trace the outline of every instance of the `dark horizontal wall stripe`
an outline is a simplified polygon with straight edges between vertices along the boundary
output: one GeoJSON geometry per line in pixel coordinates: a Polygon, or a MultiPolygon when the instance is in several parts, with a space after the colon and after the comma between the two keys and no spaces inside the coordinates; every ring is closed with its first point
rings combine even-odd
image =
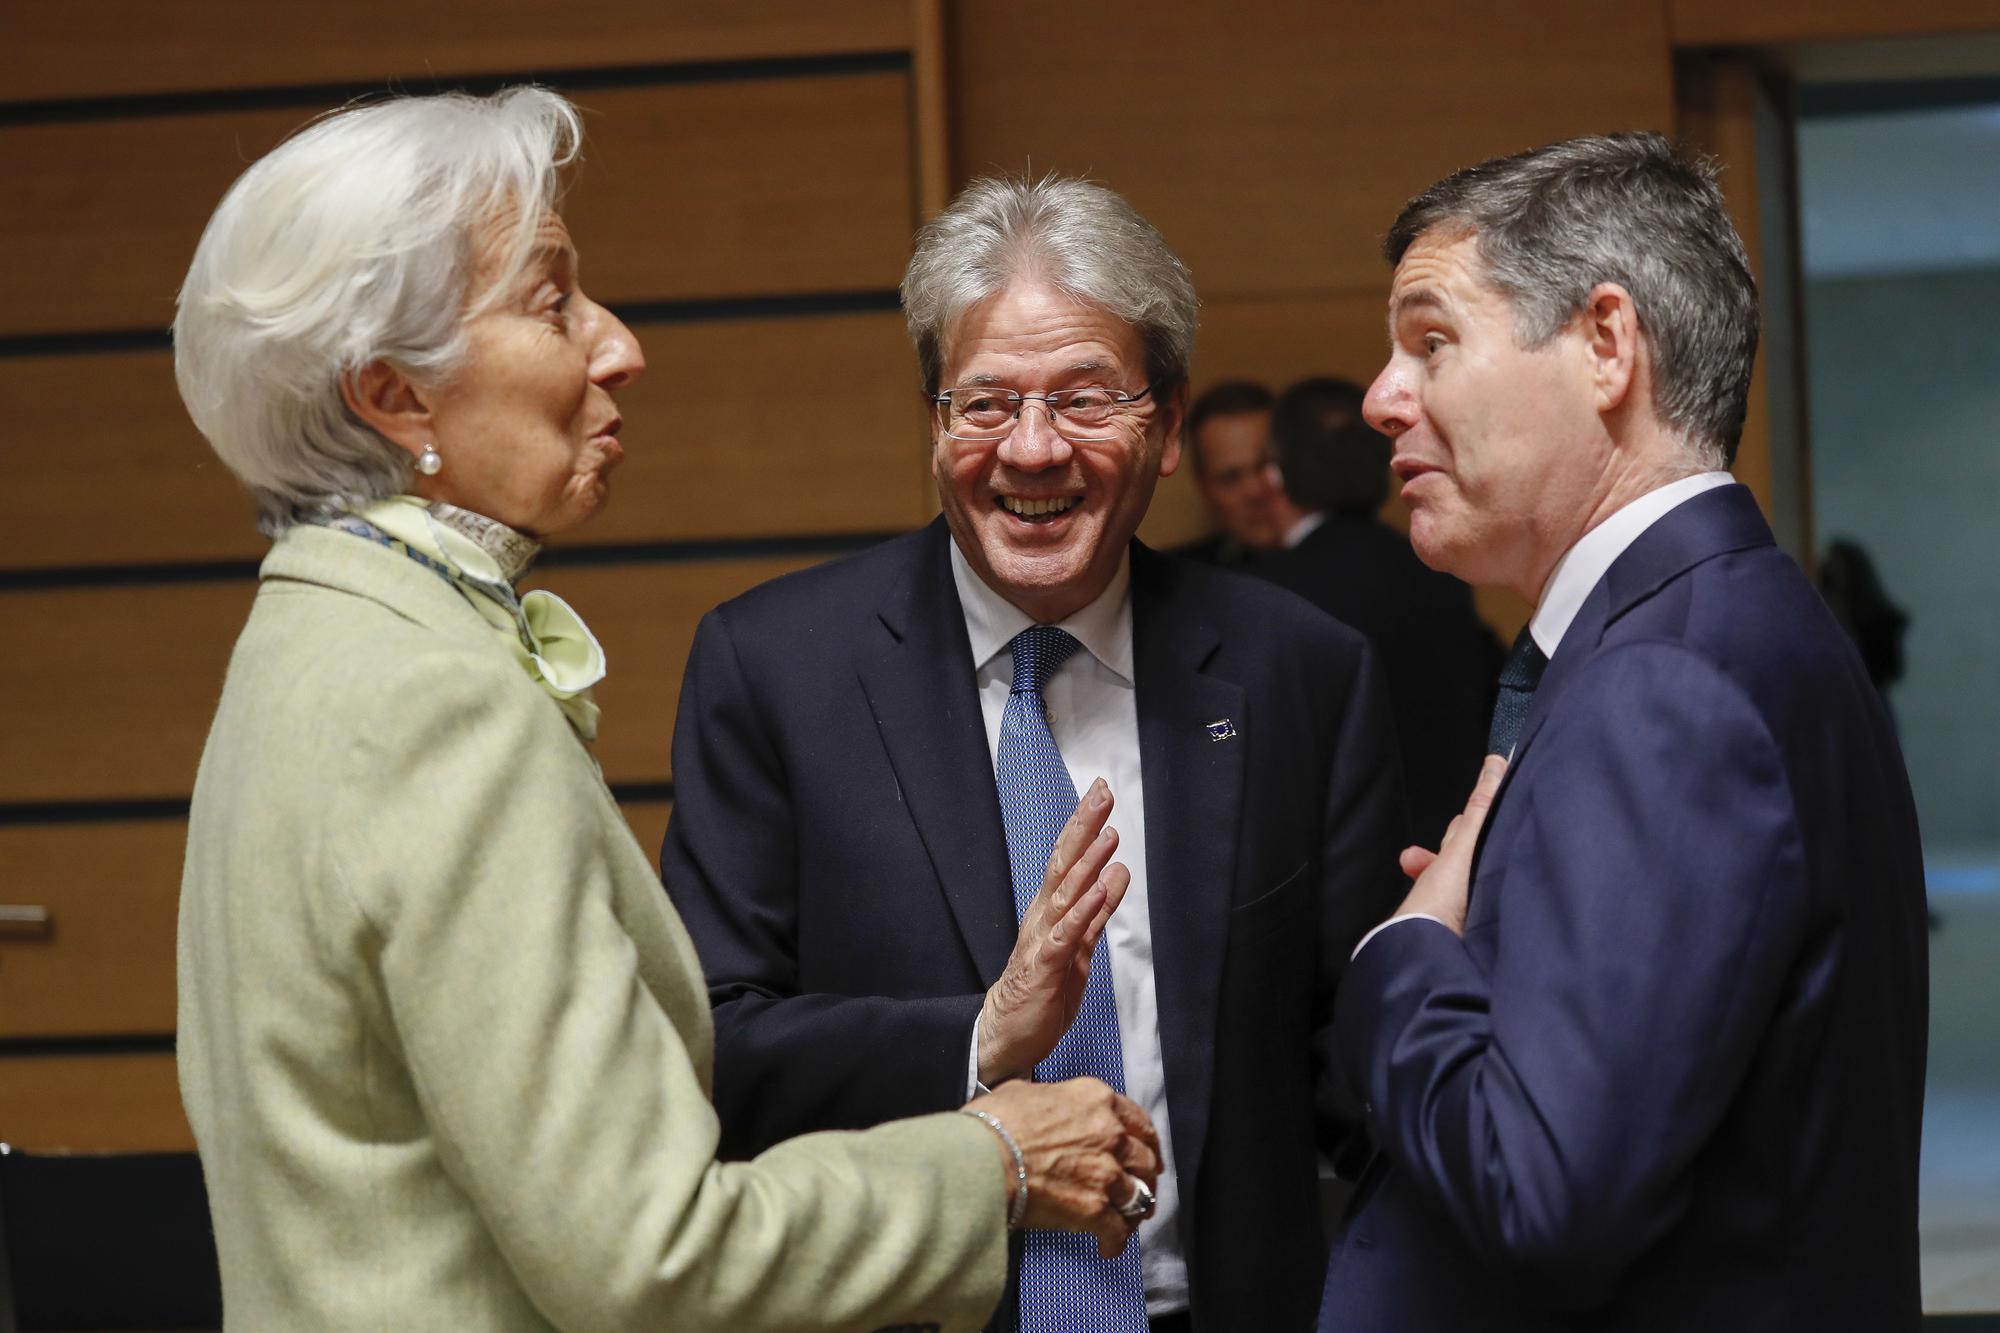
{"type": "Polygon", "coordinates": [[[852,75],[910,70],[912,61],[908,49],[732,60],[676,62],[557,70],[533,70],[395,81],[386,87],[380,82],[294,85],[0,103],[0,126],[300,107],[314,110],[397,95],[460,91],[483,95],[514,84],[536,83],[570,93],[626,87],[852,75]]]}
{"type": "Polygon", "coordinates": [[[171,336],[167,328],[49,333],[36,333],[0,335],[0,357],[106,354],[171,349],[171,336]]]}
{"type": "MultiPolygon", "coordinates": [[[[181,821],[189,816],[190,798],[183,796],[137,799],[80,800],[0,803],[0,826],[84,824],[157,820],[181,821]]],[[[675,791],[670,780],[618,782],[609,785],[614,796],[620,802],[673,801],[675,791]]]]}
{"type": "Polygon", "coordinates": [[[899,531],[844,534],[821,534],[565,546],[551,549],[539,560],[537,568],[593,567],[617,564],[662,564],[729,560],[768,559],[818,555],[830,557],[855,552],[897,536],[899,531]]]}
{"type": "Polygon", "coordinates": [[[111,1034],[50,1037],[22,1037],[0,1038],[0,1058],[138,1054],[174,1054],[176,1047],[176,1035],[171,1032],[159,1033],[111,1034]]]}
{"type": "MultiPolygon", "coordinates": [[[[537,568],[555,569],[623,564],[645,565],[820,555],[830,557],[854,552],[896,536],[898,532],[867,532],[582,545],[555,547],[539,560],[537,568]]],[[[254,579],[259,562],[254,559],[90,566],[73,566],[0,570],[0,593],[239,581],[254,579]]]]}
{"type": "MultiPolygon", "coordinates": [[[[624,322],[634,325],[679,324],[750,319],[772,319],[839,314],[893,312],[900,308],[899,294],[891,288],[848,291],[616,303],[614,310],[624,322]]],[[[167,328],[0,335],[0,358],[30,356],[83,355],[171,349],[171,335],[167,328]]]]}
{"type": "Polygon", "coordinates": [[[79,824],[187,819],[191,799],[184,796],[169,797],[21,802],[0,802],[0,826],[79,824]]]}
{"type": "Polygon", "coordinates": [[[65,566],[42,569],[0,570],[0,592],[61,590],[93,588],[243,581],[256,578],[258,560],[215,560],[135,565],[65,566]]]}
{"type": "Polygon", "coordinates": [[[609,784],[614,798],[621,803],[672,801],[674,797],[674,789],[672,781],[653,781],[649,782],[629,781],[609,784]]]}
{"type": "Polygon", "coordinates": [[[858,313],[894,312],[901,309],[900,294],[893,289],[868,289],[864,290],[771,296],[747,296],[652,302],[613,302],[614,312],[627,324],[671,324],[858,313]]]}

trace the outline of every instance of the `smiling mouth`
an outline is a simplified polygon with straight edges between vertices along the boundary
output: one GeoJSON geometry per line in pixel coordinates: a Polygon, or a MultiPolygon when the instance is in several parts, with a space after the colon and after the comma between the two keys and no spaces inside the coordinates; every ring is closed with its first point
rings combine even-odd
{"type": "Polygon", "coordinates": [[[1043,523],[1050,522],[1080,504],[1082,496],[1068,496],[1039,499],[1003,495],[996,497],[996,503],[1007,512],[1030,523],[1043,523]]]}

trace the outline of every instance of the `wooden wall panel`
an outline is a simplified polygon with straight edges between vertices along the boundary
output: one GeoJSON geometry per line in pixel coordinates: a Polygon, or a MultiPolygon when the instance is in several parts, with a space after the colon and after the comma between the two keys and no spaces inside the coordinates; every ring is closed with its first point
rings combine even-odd
{"type": "Polygon", "coordinates": [[[0,802],[183,796],[191,790],[201,748],[220,693],[229,653],[247,615],[253,592],[250,582],[0,592],[0,622],[14,627],[18,643],[34,645],[36,688],[25,707],[11,708],[0,772],[0,802]]]}
{"type": "Polygon", "coordinates": [[[0,231],[13,260],[0,268],[0,335],[164,327],[173,319],[174,298],[204,224],[228,186],[246,167],[308,118],[309,111],[279,110],[7,126],[0,129],[0,177],[9,183],[0,200],[0,231]]]}
{"type": "Polygon", "coordinates": [[[1203,386],[1222,379],[1244,377],[1263,380],[1277,392],[1295,380],[1311,375],[1338,375],[1368,386],[1387,360],[1386,316],[1390,269],[1378,259],[1376,281],[1359,289],[1340,291],[1302,291],[1262,297],[1223,296],[1204,303],[1195,356],[1196,381],[1203,386]]]}
{"type": "Polygon", "coordinates": [[[894,287],[900,279],[915,218],[906,73],[791,78],[580,92],[574,98],[586,111],[586,160],[566,212],[583,258],[583,280],[595,297],[610,302],[894,287]]]}
{"type": "Polygon", "coordinates": [[[0,901],[41,906],[50,911],[50,934],[40,939],[0,931],[0,1038],[172,1032],[175,1025],[175,925],[186,824],[179,820],[30,826],[0,826],[0,901]]]}
{"type": "Polygon", "coordinates": [[[0,1059],[0,1141],[31,1151],[189,1151],[195,1146],[180,1100],[174,1056],[164,1054],[17,1056],[0,1059]]]}
{"type": "Polygon", "coordinates": [[[672,808],[671,801],[625,802],[621,807],[639,845],[656,864],[672,808]]]}
{"type": "Polygon", "coordinates": [[[536,580],[562,596],[585,618],[604,646],[609,673],[595,693],[603,713],[595,753],[610,782],[654,781],[669,777],[673,722],[688,652],[699,617],[714,605],[773,577],[815,563],[809,557],[555,570],[536,580]]]}
{"type": "Polygon", "coordinates": [[[634,326],[650,360],[647,375],[620,396],[627,456],[614,478],[614,503],[573,538],[578,543],[896,530],[921,524],[933,512],[927,468],[928,441],[915,360],[897,312],[634,326]]]}
{"type": "Polygon", "coordinates": [[[171,354],[162,350],[0,357],[0,418],[23,447],[8,457],[16,518],[0,534],[0,569],[14,570],[79,565],[260,558],[269,543],[256,531],[254,505],[214,456],[187,416],[174,385],[171,354]]]}
{"type": "Polygon", "coordinates": [[[0,20],[0,100],[29,100],[188,91],[251,84],[262,86],[399,81],[419,93],[456,76],[659,63],[835,54],[903,48],[911,37],[908,0],[754,0],[679,0],[665,7],[650,0],[595,0],[587,6],[553,8],[536,0],[347,0],[336,6],[313,0],[207,0],[165,5],[155,0],[69,0],[62,4],[7,6],[0,20]]]}
{"type": "Polygon", "coordinates": [[[1078,7],[1047,0],[965,0],[954,28],[955,165],[961,176],[1032,168],[1089,174],[1127,195],[1189,262],[1203,297],[1384,287],[1377,241],[1406,197],[1451,170],[1496,154],[1586,132],[1672,125],[1672,83],[1664,10],[1659,2],[1607,6],[1591,0],[1543,0],[1527,22],[1517,7],[1458,0],[1413,11],[1355,0],[1256,0],[1230,6],[1179,7],[1169,19],[1137,0],[1078,7]],[[1024,60],[1017,43],[982,39],[995,31],[1061,32],[1024,60]]]}
{"type": "MultiPolygon", "coordinates": [[[[589,113],[586,162],[569,208],[588,288],[607,303],[891,287],[899,278],[912,222],[906,74],[889,73],[719,82],[591,91],[577,98],[589,113]]],[[[290,108],[0,126],[0,233],[13,259],[0,269],[0,335],[162,327],[172,320],[173,299],[207,218],[235,176],[314,113],[290,108]]]]}
{"type": "MultiPolygon", "coordinates": [[[[614,479],[613,504],[572,540],[593,543],[888,530],[917,525],[932,513],[924,419],[916,390],[915,361],[895,312],[634,325],[649,358],[648,374],[620,396],[628,455],[614,479]]],[[[189,423],[174,386],[170,352],[137,352],[0,358],[0,419],[25,447],[10,457],[13,520],[0,533],[0,569],[262,557],[268,543],[254,528],[254,507],[189,423]]]]}
{"type": "MultiPolygon", "coordinates": [[[[32,629],[21,640],[34,645],[37,688],[32,705],[11,713],[0,777],[0,802],[181,796],[189,793],[231,650],[249,610],[253,585],[234,582],[0,593],[0,623],[32,629]]],[[[607,648],[612,674],[599,693],[607,715],[598,753],[611,780],[654,780],[667,777],[667,741],[679,680],[695,623],[710,606],[777,574],[812,563],[808,557],[560,569],[544,579],[586,618],[607,648]]]]}
{"type": "Polygon", "coordinates": [[[1967,33],[2000,29],[2000,0],[1925,0],[1916,4],[1887,5],[1877,0],[1760,0],[1752,5],[1739,0],[1665,0],[1674,44],[1681,47],[1728,46],[1967,33]]]}

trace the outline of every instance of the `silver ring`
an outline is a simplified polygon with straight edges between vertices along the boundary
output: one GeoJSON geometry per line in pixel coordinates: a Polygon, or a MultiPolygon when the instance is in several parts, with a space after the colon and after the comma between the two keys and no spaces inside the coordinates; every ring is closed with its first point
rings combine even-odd
{"type": "Polygon", "coordinates": [[[1134,1188],[1130,1197],[1122,1204],[1114,1205],[1115,1211],[1122,1217],[1129,1221],[1142,1219],[1148,1216],[1154,1211],[1157,1201],[1153,1191],[1142,1181],[1133,1176],[1132,1181],[1134,1188]]]}

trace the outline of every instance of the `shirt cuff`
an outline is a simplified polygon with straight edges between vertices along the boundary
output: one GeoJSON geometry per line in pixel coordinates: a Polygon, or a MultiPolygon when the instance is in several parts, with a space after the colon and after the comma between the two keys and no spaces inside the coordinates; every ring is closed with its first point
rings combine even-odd
{"type": "Polygon", "coordinates": [[[991,1091],[978,1079],[979,1025],[979,1019],[976,1014],[973,1026],[967,1068],[965,1101],[970,1101],[991,1091]]]}
{"type": "MultiPolygon", "coordinates": [[[[1442,919],[1428,913],[1412,912],[1393,916],[1367,932],[1358,943],[1350,957],[1350,961],[1378,934],[1389,927],[1405,921],[1425,920],[1450,928],[1442,919]]],[[[977,1028],[975,1022],[975,1054],[977,1028]]]]}

